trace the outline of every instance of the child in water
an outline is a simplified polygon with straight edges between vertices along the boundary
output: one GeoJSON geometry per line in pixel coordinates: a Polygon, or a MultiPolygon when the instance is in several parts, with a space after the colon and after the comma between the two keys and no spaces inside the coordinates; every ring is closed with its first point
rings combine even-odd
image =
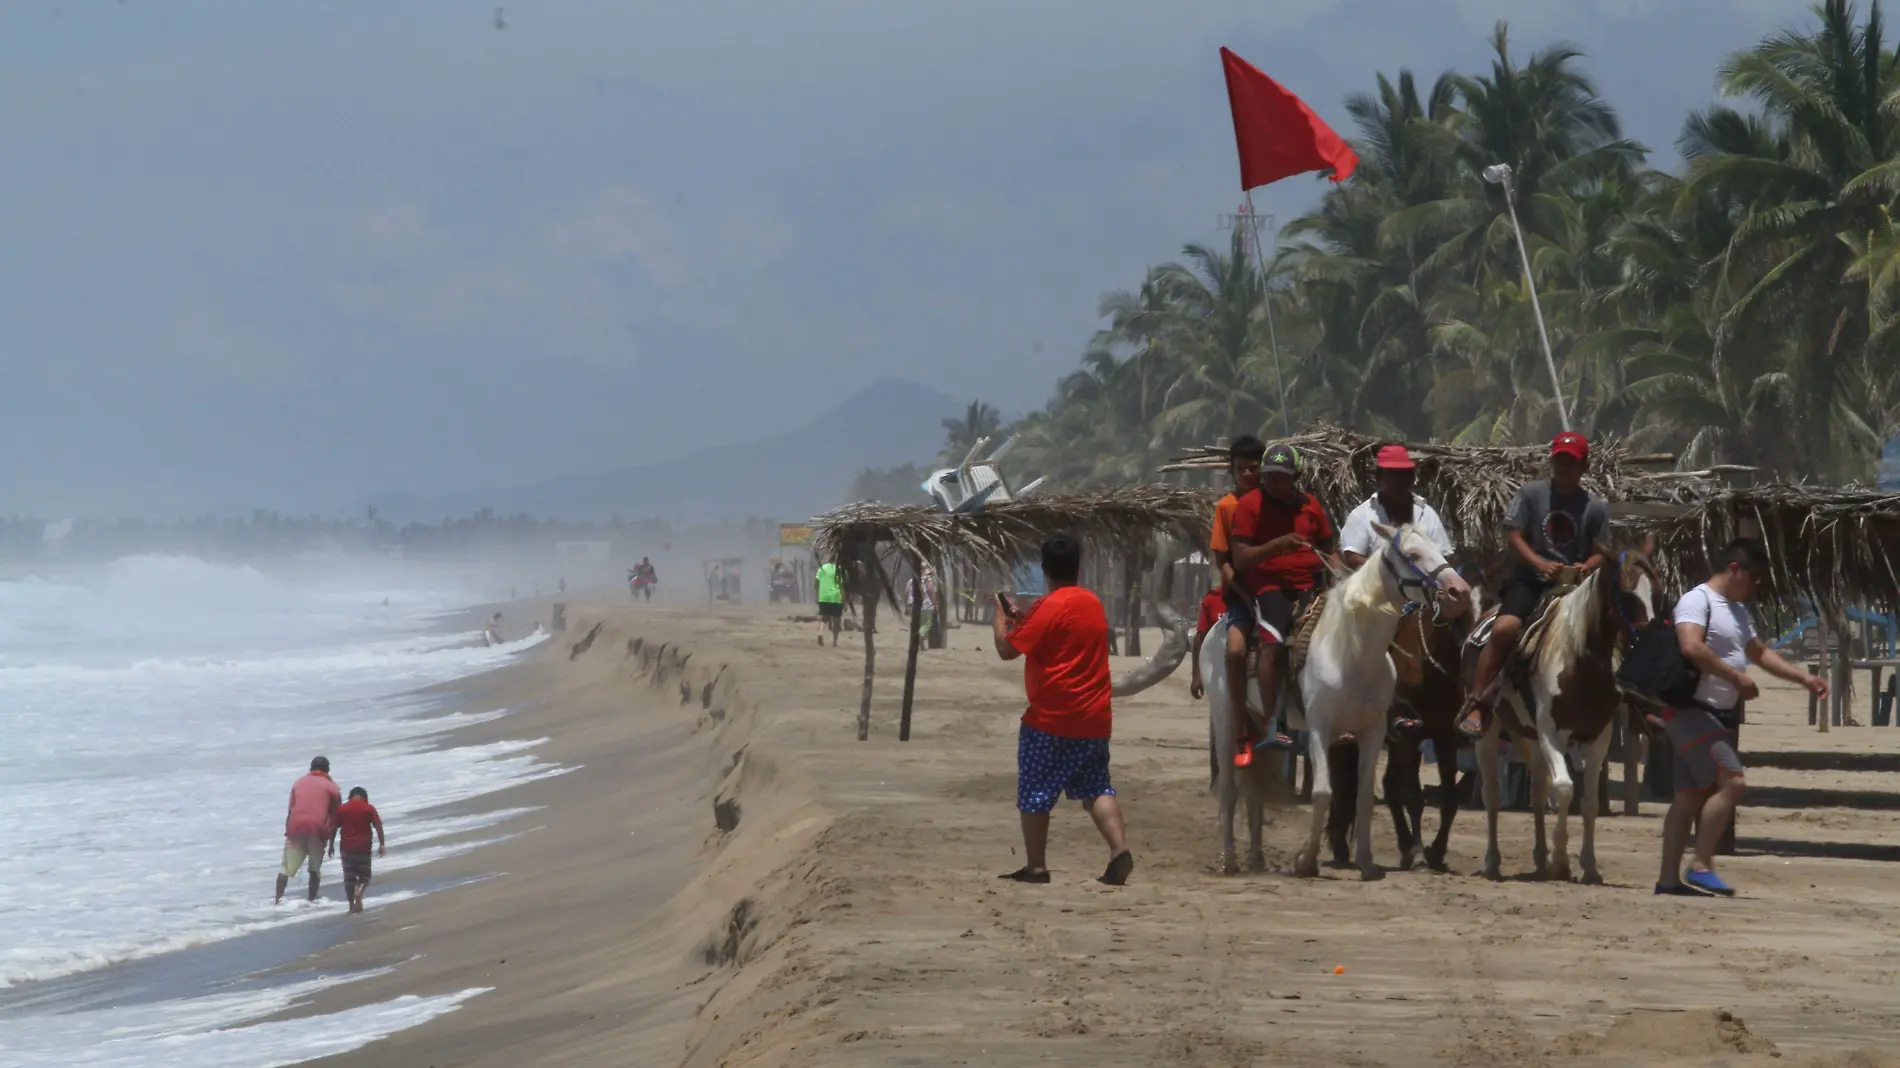
{"type": "Polygon", "coordinates": [[[363,912],[363,896],[371,880],[372,867],[370,855],[371,829],[375,832],[378,856],[386,856],[386,843],[379,813],[369,802],[366,789],[359,786],[350,790],[349,799],[335,811],[336,836],[341,843],[333,842],[332,851],[340,844],[343,876],[350,914],[363,912]]]}

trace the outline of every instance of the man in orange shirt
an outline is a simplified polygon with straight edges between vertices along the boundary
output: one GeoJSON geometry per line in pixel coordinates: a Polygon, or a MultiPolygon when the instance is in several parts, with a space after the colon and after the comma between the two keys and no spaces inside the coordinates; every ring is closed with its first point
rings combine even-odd
{"type": "Polygon", "coordinates": [[[1124,885],[1134,863],[1125,843],[1123,820],[1109,776],[1109,741],[1112,730],[1111,681],[1107,652],[1109,631],[1104,607],[1094,594],[1079,585],[1081,546],[1070,538],[1056,536],[1042,546],[1042,566],[1049,593],[1021,615],[1000,591],[993,633],[995,649],[1004,661],[1024,658],[1028,706],[1018,731],[1019,801],[1027,864],[1000,878],[1042,884],[1051,881],[1045,856],[1050,816],[1060,794],[1083,803],[1106,842],[1112,857],[1100,881],[1109,885],[1124,885]]]}

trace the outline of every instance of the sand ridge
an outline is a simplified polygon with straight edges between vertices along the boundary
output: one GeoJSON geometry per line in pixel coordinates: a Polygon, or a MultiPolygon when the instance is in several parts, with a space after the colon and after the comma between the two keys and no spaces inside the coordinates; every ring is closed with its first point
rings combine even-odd
{"type": "MultiPolygon", "coordinates": [[[[509,874],[373,914],[374,932],[326,964],[422,956],[376,984],[421,994],[491,982],[496,989],[455,1013],[351,1056],[353,1064],[1014,1065],[1019,1064],[1879,1064],[1900,1022],[1891,994],[1900,948],[1881,843],[1895,841],[1900,784],[1888,785],[1883,731],[1808,733],[1792,692],[1772,693],[1743,734],[1760,806],[1743,809],[1742,852],[1727,868],[1746,896],[1731,902],[1652,898],[1659,805],[1598,823],[1602,888],[1530,880],[1528,814],[1504,816],[1505,882],[1476,879],[1483,814],[1463,811],[1452,840],[1452,875],[1399,872],[1374,885],[1330,869],[1317,880],[1216,874],[1204,707],[1187,700],[1185,675],[1118,705],[1114,763],[1138,868],[1126,889],[1094,884],[1106,851],[1073,805],[1056,813],[1050,887],[998,883],[993,876],[1020,863],[1012,792],[1021,667],[997,662],[980,628],[953,629],[950,649],[924,655],[912,743],[895,741],[901,634],[884,633],[871,741],[854,741],[861,649],[816,647],[811,630],[766,610],[571,606],[570,632],[503,677],[516,714],[480,729],[548,739],[549,756],[586,765],[545,785],[541,829],[469,857],[469,868],[509,874]],[[535,950],[549,963],[514,974],[480,961],[535,950]],[[586,651],[569,653],[597,622],[602,626],[586,651]],[[646,835],[649,853],[616,844],[646,835]]],[[[1268,861],[1281,873],[1305,823],[1303,808],[1272,814],[1268,861]]],[[[1384,812],[1375,823],[1378,860],[1397,860],[1384,812]]]]}

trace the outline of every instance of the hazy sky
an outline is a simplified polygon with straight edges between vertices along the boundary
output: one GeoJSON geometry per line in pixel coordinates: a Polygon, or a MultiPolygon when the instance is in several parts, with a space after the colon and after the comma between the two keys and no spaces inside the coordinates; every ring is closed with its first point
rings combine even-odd
{"type": "MultiPolygon", "coordinates": [[[[1188,240],[1216,240],[1215,217],[1240,199],[1217,48],[1230,45],[1346,128],[1341,98],[1406,65],[1425,77],[1482,64],[1491,23],[1507,15],[1522,53],[1559,38],[1574,41],[1633,135],[1668,157],[1684,111],[1708,102],[1717,61],[1771,29],[1807,19],[1805,4],[1759,0],[804,0],[542,0],[507,4],[501,31],[492,4],[433,0],[9,0],[0,7],[0,496],[0,512],[328,509],[375,490],[488,486],[637,461],[799,426],[873,377],[906,377],[1015,411],[1039,404],[1091,332],[1099,292],[1129,285],[1188,240]]],[[[1295,178],[1255,195],[1260,208],[1287,216],[1311,204],[1320,184],[1295,178]]]]}

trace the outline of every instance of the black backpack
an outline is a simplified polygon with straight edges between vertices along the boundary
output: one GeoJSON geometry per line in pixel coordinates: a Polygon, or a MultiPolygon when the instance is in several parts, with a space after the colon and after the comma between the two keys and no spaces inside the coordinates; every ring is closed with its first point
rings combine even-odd
{"type": "Polygon", "coordinates": [[[1632,648],[1625,655],[1617,673],[1618,686],[1626,693],[1648,702],[1674,708],[1689,707],[1692,703],[1702,673],[1683,657],[1674,621],[1659,617],[1639,630],[1632,648]]]}

